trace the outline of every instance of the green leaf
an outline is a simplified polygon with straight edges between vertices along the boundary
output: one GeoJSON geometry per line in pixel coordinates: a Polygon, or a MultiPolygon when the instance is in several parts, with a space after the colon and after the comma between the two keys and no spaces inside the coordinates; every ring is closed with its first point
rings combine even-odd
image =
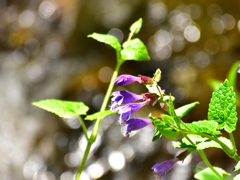
{"type": "Polygon", "coordinates": [[[233,179],[234,180],[240,180],[240,174],[236,175],[233,179]]]}
{"type": "Polygon", "coordinates": [[[153,142],[162,137],[162,133],[156,128],[155,127],[154,137],[153,135],[152,142],[153,142]]]}
{"type": "Polygon", "coordinates": [[[154,75],[153,79],[152,77],[153,81],[158,82],[161,80],[161,70],[159,69],[158,68],[154,74],[154,75]]]}
{"type": "Polygon", "coordinates": [[[214,89],[219,86],[222,82],[218,80],[212,79],[211,78],[208,82],[208,84],[212,87],[210,88],[214,89]]]}
{"type": "Polygon", "coordinates": [[[228,80],[225,80],[223,84],[216,88],[215,89],[212,95],[212,97],[210,101],[208,112],[208,119],[216,121],[218,124],[218,129],[223,129],[223,128],[229,133],[230,133],[235,130],[237,121],[238,121],[236,110],[236,104],[235,106],[236,101],[235,97],[235,93],[232,88],[229,84],[228,80]]]}
{"type": "MultiPolygon", "coordinates": [[[[221,132],[219,131],[217,131],[218,125],[218,123],[214,121],[204,120],[200,120],[202,121],[197,121],[190,123],[184,123],[191,131],[200,132],[206,133],[214,135],[221,134],[221,132]]],[[[183,125],[181,123],[181,128],[184,129],[188,129],[183,125]]]]}
{"type": "Polygon", "coordinates": [[[174,100],[170,97],[172,97],[171,94],[168,102],[169,104],[169,113],[174,120],[178,126],[179,128],[180,124],[180,120],[178,116],[176,115],[174,106],[173,101],[174,100]]]}
{"type": "Polygon", "coordinates": [[[240,169],[240,160],[234,168],[233,171],[236,171],[240,169]]]}
{"type": "Polygon", "coordinates": [[[163,95],[165,93],[161,90],[160,86],[159,86],[155,84],[151,85],[145,85],[145,86],[148,90],[149,93],[154,93],[158,95],[159,96],[160,96],[162,95],[158,92],[161,91],[163,95]]]}
{"type": "Polygon", "coordinates": [[[191,103],[183,106],[175,110],[176,115],[181,119],[183,117],[194,107],[196,107],[194,106],[201,103],[198,102],[193,102],[195,103],[191,103]]]}
{"type": "MultiPolygon", "coordinates": [[[[220,178],[209,168],[205,168],[207,169],[204,169],[200,171],[194,175],[194,178],[201,180],[222,180],[222,178],[220,178]]],[[[221,168],[217,167],[213,167],[223,178],[223,175],[230,175],[230,174],[226,172],[226,171],[221,168]]]]}
{"type": "Polygon", "coordinates": [[[147,48],[146,47],[140,39],[136,38],[135,39],[129,40],[123,43],[123,50],[121,52],[121,59],[124,60],[131,60],[142,61],[146,61],[150,60],[150,58],[148,54],[147,48]]]}
{"type": "Polygon", "coordinates": [[[103,118],[108,115],[116,113],[118,111],[114,112],[110,111],[112,110],[106,110],[102,112],[97,112],[93,114],[89,115],[86,116],[85,120],[94,120],[100,117],[101,118],[103,118]]]}
{"type": "Polygon", "coordinates": [[[231,67],[229,72],[228,73],[227,78],[229,81],[229,85],[232,86],[234,91],[236,92],[236,83],[237,85],[236,81],[237,77],[238,72],[237,74],[237,70],[239,67],[240,61],[238,61],[234,63],[231,67]]]}
{"type": "MultiPolygon", "coordinates": [[[[222,148],[219,144],[214,141],[211,140],[207,138],[202,137],[198,135],[188,135],[188,138],[195,144],[193,145],[189,142],[187,138],[185,138],[185,137],[179,140],[175,141],[172,142],[173,147],[178,148],[194,148],[200,150],[202,150],[208,148],[218,148],[222,149],[222,148]]],[[[230,140],[224,137],[218,137],[219,140],[230,148],[232,149],[232,144],[230,140]]]]}
{"type": "MultiPolygon", "coordinates": [[[[222,149],[222,148],[219,144],[214,141],[210,141],[212,140],[208,141],[202,142],[198,144],[197,145],[197,149],[201,149],[202,150],[208,148],[218,148],[222,149]]],[[[218,139],[230,148],[232,149],[233,148],[232,145],[231,141],[228,139],[224,137],[219,137],[218,139]]]]}
{"type": "Polygon", "coordinates": [[[115,36],[108,34],[104,34],[94,33],[90,35],[87,36],[90,37],[98,41],[109,45],[118,51],[122,50],[121,49],[121,45],[118,40],[115,36]]]}
{"type": "Polygon", "coordinates": [[[42,100],[37,102],[33,102],[32,104],[38,107],[48,111],[54,113],[59,116],[63,118],[67,118],[68,119],[74,116],[79,115],[86,115],[86,114],[89,109],[89,107],[84,104],[85,103],[79,102],[68,101],[53,99],[48,99],[46,100],[42,100]]]}
{"type": "MultiPolygon", "coordinates": [[[[150,120],[151,118],[155,126],[155,133],[159,135],[160,133],[165,136],[165,137],[169,139],[173,139],[177,137],[178,135],[178,131],[177,131],[173,128],[166,124],[164,123],[166,122],[164,122],[159,119],[155,117],[149,116],[150,120]]],[[[156,139],[155,135],[153,139],[156,140],[156,139]]]]}
{"type": "Polygon", "coordinates": [[[136,34],[139,32],[142,26],[142,18],[140,18],[140,19],[133,23],[130,27],[130,29],[131,33],[136,34]]]}
{"type": "Polygon", "coordinates": [[[162,118],[165,123],[165,124],[170,125],[176,125],[175,121],[174,120],[171,116],[164,114],[161,115],[162,118]]]}

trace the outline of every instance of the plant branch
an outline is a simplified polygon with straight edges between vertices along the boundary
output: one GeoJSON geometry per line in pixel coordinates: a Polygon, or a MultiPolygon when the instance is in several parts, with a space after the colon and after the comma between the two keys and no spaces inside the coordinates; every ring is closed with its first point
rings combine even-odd
{"type": "Polygon", "coordinates": [[[77,116],[81,125],[85,136],[87,140],[89,139],[87,129],[83,120],[79,114],[78,116],[77,116]]]}
{"type": "MultiPolygon", "coordinates": [[[[83,159],[77,173],[75,180],[80,180],[80,177],[83,170],[89,153],[91,146],[95,141],[98,134],[101,123],[103,118],[101,117],[99,117],[96,121],[93,128],[92,133],[90,138],[87,138],[88,141],[86,149],[84,153],[83,159]]],[[[102,105],[100,109],[100,112],[103,112],[106,108],[112,92],[114,85],[114,81],[115,79],[118,75],[119,70],[121,66],[122,62],[119,58],[120,57],[118,51],[117,54],[117,64],[112,76],[110,83],[108,87],[108,89],[104,98],[102,105]]],[[[89,136],[84,135],[87,137],[89,136]]]]}

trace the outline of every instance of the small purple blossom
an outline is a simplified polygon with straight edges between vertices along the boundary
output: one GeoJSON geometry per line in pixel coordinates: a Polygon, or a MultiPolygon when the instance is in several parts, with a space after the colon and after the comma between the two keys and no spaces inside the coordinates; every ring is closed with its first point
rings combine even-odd
{"type": "Polygon", "coordinates": [[[237,71],[237,73],[239,73],[240,75],[240,66],[237,71]]]}
{"type": "Polygon", "coordinates": [[[144,106],[148,104],[148,102],[146,101],[143,102],[137,103],[131,103],[124,105],[118,107],[118,111],[119,109],[118,113],[120,114],[120,124],[125,125],[128,119],[129,121],[131,114],[132,114],[137,111],[144,106]]]}
{"type": "Polygon", "coordinates": [[[115,80],[115,84],[118,86],[126,85],[130,84],[134,82],[137,82],[147,84],[152,84],[153,82],[153,80],[151,78],[144,76],[139,75],[138,77],[130,75],[122,75],[118,76],[115,80]]]}
{"type": "Polygon", "coordinates": [[[111,100],[113,101],[113,102],[110,109],[113,111],[116,111],[119,105],[120,106],[122,104],[128,103],[143,99],[143,96],[142,95],[138,95],[127,91],[116,91],[112,93],[113,96],[111,100]]]}
{"type": "Polygon", "coordinates": [[[130,75],[120,75],[122,76],[118,76],[115,80],[115,84],[118,86],[127,85],[132,83],[136,81],[140,83],[141,82],[141,78],[139,77],[134,76],[130,75]]]}
{"type": "Polygon", "coordinates": [[[173,159],[170,160],[166,161],[165,161],[162,163],[155,164],[152,168],[156,174],[157,179],[164,180],[166,177],[166,173],[173,168],[173,167],[178,160],[177,158],[173,159]]]}
{"type": "Polygon", "coordinates": [[[131,119],[130,119],[126,122],[127,128],[125,136],[128,137],[129,137],[130,132],[132,131],[141,129],[150,124],[152,124],[152,120],[148,119],[140,118],[133,118],[131,119]]]}

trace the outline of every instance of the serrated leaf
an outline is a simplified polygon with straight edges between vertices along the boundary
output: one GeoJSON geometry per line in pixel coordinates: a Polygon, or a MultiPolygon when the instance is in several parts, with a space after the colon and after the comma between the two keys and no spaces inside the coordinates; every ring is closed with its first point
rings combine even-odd
{"type": "Polygon", "coordinates": [[[103,118],[108,115],[116,113],[118,111],[114,112],[110,111],[112,110],[106,110],[102,112],[97,112],[93,114],[89,115],[86,116],[85,120],[94,120],[99,118],[103,118]]]}
{"type": "Polygon", "coordinates": [[[87,36],[90,37],[98,41],[109,45],[118,51],[122,50],[121,49],[121,45],[118,40],[115,36],[108,34],[104,34],[94,33],[90,35],[87,36]]]}
{"type": "Polygon", "coordinates": [[[194,144],[193,144],[190,142],[189,141],[187,138],[183,137],[182,139],[175,141],[172,142],[173,147],[178,148],[193,148],[197,149],[197,144],[198,144],[207,140],[207,138],[204,138],[199,135],[197,135],[189,134],[188,137],[194,144]]]}
{"type": "Polygon", "coordinates": [[[142,18],[140,18],[140,19],[133,23],[130,27],[130,29],[131,33],[136,34],[139,32],[142,26],[142,18]]]}
{"type": "Polygon", "coordinates": [[[181,119],[183,117],[194,107],[198,104],[201,104],[198,102],[194,102],[189,104],[188,104],[181,107],[175,110],[176,115],[181,119]]]}
{"type": "Polygon", "coordinates": [[[136,38],[127,41],[123,43],[123,50],[121,52],[121,59],[124,60],[131,60],[142,61],[146,61],[150,60],[147,49],[143,42],[140,39],[136,38]]]}
{"type": "MultiPolygon", "coordinates": [[[[201,180],[222,180],[222,178],[220,178],[209,168],[205,168],[207,169],[204,169],[200,171],[194,175],[194,178],[201,180]]],[[[221,168],[217,167],[213,167],[223,178],[223,175],[230,175],[230,174],[226,172],[226,171],[221,168]]]]}
{"type": "Polygon", "coordinates": [[[151,118],[155,126],[155,132],[157,131],[163,135],[167,138],[169,139],[173,139],[177,137],[178,135],[178,131],[177,131],[173,128],[166,124],[162,121],[159,119],[158,118],[149,116],[150,120],[151,118]]]}
{"type": "Polygon", "coordinates": [[[153,81],[158,82],[161,80],[161,70],[159,69],[158,68],[154,74],[154,75],[153,79],[152,77],[153,81]]]}
{"type": "Polygon", "coordinates": [[[206,133],[214,135],[221,134],[221,132],[217,130],[218,126],[218,123],[214,121],[202,120],[201,121],[197,121],[190,123],[185,123],[184,122],[185,126],[181,124],[181,128],[184,129],[186,129],[185,125],[186,126],[192,131],[199,132],[201,132],[206,133]]]}
{"type": "Polygon", "coordinates": [[[216,88],[215,89],[212,95],[212,97],[210,101],[208,112],[208,119],[216,121],[218,124],[218,129],[223,129],[223,128],[229,133],[230,133],[235,130],[237,121],[238,121],[235,102],[236,102],[235,96],[235,92],[234,92],[232,87],[229,84],[228,80],[225,80],[223,84],[216,88]]]}
{"type": "MultiPolygon", "coordinates": [[[[175,141],[172,142],[173,147],[178,148],[194,148],[200,150],[202,150],[208,148],[218,148],[222,149],[222,148],[219,144],[214,141],[207,139],[209,138],[202,137],[198,135],[188,135],[188,137],[194,144],[194,145],[189,142],[187,138],[185,138],[185,137],[179,140],[175,141]]],[[[218,137],[219,140],[227,146],[232,149],[232,144],[230,140],[224,137],[218,137]]]]}
{"type": "MultiPolygon", "coordinates": [[[[204,141],[206,142],[202,142],[198,144],[197,145],[197,149],[201,149],[202,150],[208,148],[218,148],[222,149],[222,148],[219,144],[214,141],[204,141]]],[[[224,137],[219,137],[218,139],[222,142],[227,146],[232,149],[232,144],[230,140],[224,137]]]]}
{"type": "Polygon", "coordinates": [[[42,100],[37,102],[33,102],[32,104],[38,107],[48,111],[54,113],[59,116],[63,118],[67,118],[68,119],[74,116],[79,115],[86,115],[86,114],[89,109],[89,107],[84,104],[85,103],[79,102],[68,101],[53,99],[48,99],[46,100],[42,100]]]}
{"type": "Polygon", "coordinates": [[[240,170],[240,160],[234,168],[233,171],[235,171],[240,170]]]}

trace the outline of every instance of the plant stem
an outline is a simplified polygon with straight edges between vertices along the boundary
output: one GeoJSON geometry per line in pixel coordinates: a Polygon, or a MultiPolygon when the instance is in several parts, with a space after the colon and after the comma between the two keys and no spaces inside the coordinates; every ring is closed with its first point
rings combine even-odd
{"type": "MultiPolygon", "coordinates": [[[[208,159],[205,154],[202,150],[197,150],[203,160],[208,167],[221,179],[223,179],[223,177],[216,171],[208,160],[208,159]]],[[[187,135],[183,134],[184,137],[193,145],[195,145],[187,135]]]]}
{"type": "Polygon", "coordinates": [[[237,151],[237,150],[234,137],[232,132],[230,133],[229,133],[232,144],[234,153],[238,152],[237,151]]]}
{"type": "Polygon", "coordinates": [[[87,129],[83,120],[79,114],[78,116],[77,116],[81,125],[85,136],[87,140],[89,139],[87,129]]]}
{"type": "MultiPolygon", "coordinates": [[[[100,112],[103,112],[106,108],[112,92],[114,85],[114,81],[117,76],[121,65],[120,61],[118,61],[117,65],[113,73],[109,86],[104,99],[101,107],[100,112]]],[[[100,126],[101,122],[102,122],[102,118],[100,116],[96,121],[95,125],[94,125],[90,139],[91,140],[94,142],[97,136],[100,126]]]]}
{"type": "Polygon", "coordinates": [[[208,159],[205,154],[202,150],[198,150],[198,152],[205,163],[220,179],[224,180],[224,179],[216,170],[215,168],[214,170],[214,168],[208,160],[208,159]]]}
{"type": "Polygon", "coordinates": [[[88,141],[87,147],[86,147],[82,161],[78,169],[78,171],[76,175],[75,180],[80,180],[80,177],[83,170],[88,156],[92,143],[91,143],[88,141]]]}
{"type": "MultiPolygon", "coordinates": [[[[83,159],[78,170],[75,180],[80,180],[80,177],[85,165],[88,155],[90,151],[91,146],[95,141],[98,134],[101,123],[103,118],[101,117],[99,117],[96,121],[93,128],[92,133],[90,138],[87,138],[88,141],[87,146],[84,153],[83,159]]],[[[106,108],[112,92],[114,85],[114,81],[115,79],[118,75],[119,70],[121,66],[122,62],[123,61],[119,60],[119,55],[117,52],[117,57],[118,59],[116,67],[114,71],[109,85],[101,107],[100,110],[100,112],[103,112],[106,108]]]]}

